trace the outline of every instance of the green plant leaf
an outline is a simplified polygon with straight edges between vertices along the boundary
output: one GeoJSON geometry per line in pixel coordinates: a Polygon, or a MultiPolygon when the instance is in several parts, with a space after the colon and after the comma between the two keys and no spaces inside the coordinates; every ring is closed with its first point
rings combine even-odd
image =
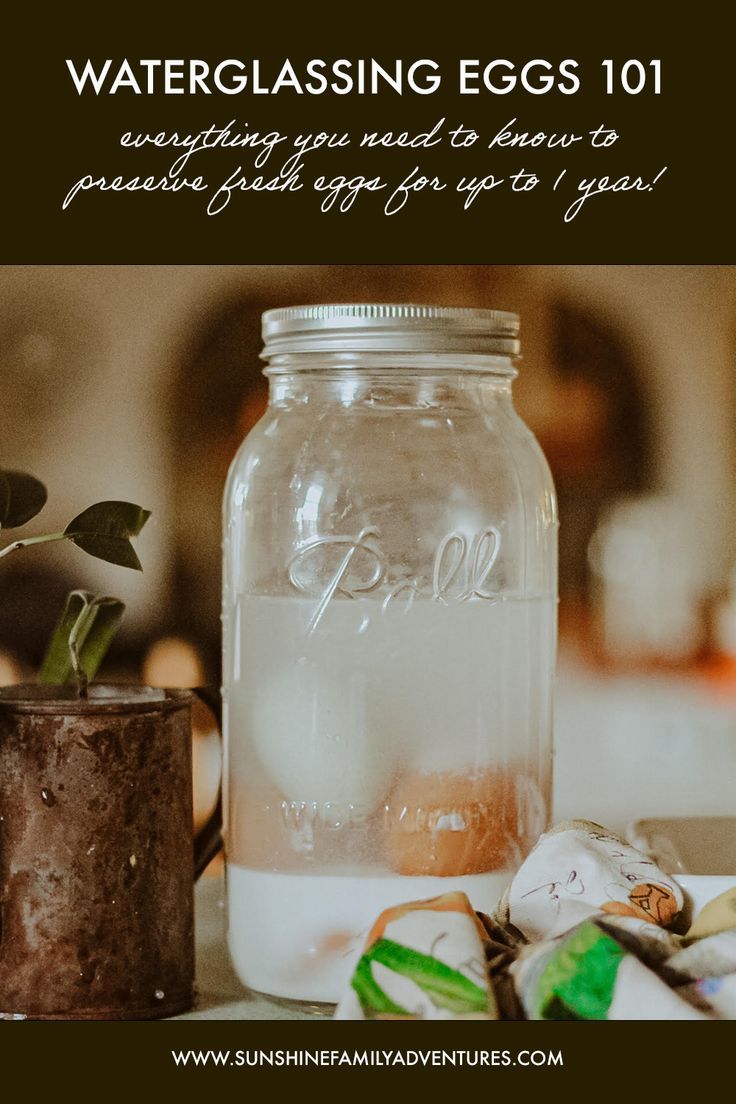
{"type": "Polygon", "coordinates": [[[80,590],[71,592],[68,596],[60,618],[50,639],[39,673],[39,681],[43,683],[62,685],[69,681],[74,671],[69,645],[70,636],[75,626],[94,598],[92,593],[80,590]]]}
{"type": "Polygon", "coordinates": [[[50,640],[39,674],[39,681],[46,684],[63,685],[76,678],[82,692],[88,681],[94,678],[121,622],[125,607],[119,599],[107,596],[96,597],[89,592],[78,590],[70,593],[59,621],[50,640]]]}
{"type": "Polygon", "coordinates": [[[64,531],[68,538],[90,555],[111,563],[137,570],[142,570],[140,561],[130,542],[130,538],[138,535],[151,513],[135,504],[119,501],[105,501],[90,506],[71,521],[64,531]]]}
{"type": "Polygon", "coordinates": [[[7,529],[13,529],[21,526],[38,514],[46,503],[47,493],[44,484],[34,477],[24,472],[2,470],[0,474],[0,527],[7,529]]]}

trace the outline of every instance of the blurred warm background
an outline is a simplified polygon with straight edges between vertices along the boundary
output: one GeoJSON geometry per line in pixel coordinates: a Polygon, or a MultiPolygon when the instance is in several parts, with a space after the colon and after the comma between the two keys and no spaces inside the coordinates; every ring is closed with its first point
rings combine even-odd
{"type": "Polygon", "coordinates": [[[0,276],[0,464],[33,472],[49,486],[49,503],[32,531],[59,529],[84,507],[102,498],[128,498],[154,511],[137,545],[145,570],[141,576],[105,565],[68,546],[31,549],[4,561],[0,630],[0,683],[33,673],[67,590],[78,586],[117,595],[129,605],[124,628],[107,664],[107,675],[174,686],[219,679],[220,498],[227,467],[240,441],[265,406],[266,386],[258,357],[260,313],[268,307],[308,301],[393,300],[497,307],[521,313],[524,357],[515,390],[518,410],[539,438],[553,469],[560,500],[560,672],[557,721],[557,814],[588,815],[620,827],[634,816],[736,811],[736,266],[190,266],[3,266],[0,276]]]}

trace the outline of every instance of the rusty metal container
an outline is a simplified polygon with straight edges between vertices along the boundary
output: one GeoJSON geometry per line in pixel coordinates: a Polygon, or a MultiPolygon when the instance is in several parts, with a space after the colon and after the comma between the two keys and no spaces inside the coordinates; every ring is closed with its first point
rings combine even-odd
{"type": "Polygon", "coordinates": [[[0,1019],[152,1019],[181,1013],[192,1006],[194,965],[191,724],[191,694],[186,691],[93,685],[87,700],[70,697],[62,688],[31,685],[0,689],[0,1019]]]}

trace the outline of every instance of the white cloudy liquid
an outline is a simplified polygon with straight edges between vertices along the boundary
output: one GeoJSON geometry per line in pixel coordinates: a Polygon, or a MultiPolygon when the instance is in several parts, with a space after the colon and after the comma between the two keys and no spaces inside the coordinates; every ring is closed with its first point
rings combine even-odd
{"type": "Polygon", "coordinates": [[[476,908],[485,907],[548,822],[551,773],[551,690],[556,614],[554,599],[480,599],[444,603],[417,597],[413,602],[334,598],[315,622],[317,599],[255,596],[239,600],[226,628],[225,728],[227,753],[226,836],[228,856],[230,945],[235,964],[245,984],[282,996],[319,1000],[334,989],[345,950],[385,906],[465,886],[476,908]],[[308,964],[298,995],[274,960],[278,956],[308,964]],[[279,916],[288,917],[289,953],[284,938],[277,955],[279,916]]]}
{"type": "Polygon", "coordinates": [[[460,876],[449,887],[445,878],[420,877],[283,874],[244,868],[230,862],[227,875],[228,907],[228,939],[231,957],[241,981],[251,989],[294,1001],[337,1003],[345,989],[373,921],[384,909],[412,900],[432,898],[452,888],[465,892],[479,911],[491,912],[508,882],[509,876],[500,872],[460,876]]]}

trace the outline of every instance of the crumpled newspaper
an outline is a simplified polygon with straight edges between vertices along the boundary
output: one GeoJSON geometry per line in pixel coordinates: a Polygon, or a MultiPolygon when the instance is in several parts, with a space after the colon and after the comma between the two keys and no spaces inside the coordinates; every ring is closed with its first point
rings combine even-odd
{"type": "Polygon", "coordinates": [[[461,1017],[498,1018],[494,988],[486,964],[486,932],[464,893],[452,892],[437,898],[387,909],[381,914],[369,933],[365,947],[352,976],[350,988],[338,1008],[335,1018],[350,1019],[377,1018],[422,1018],[443,1019],[461,1017]]]}
{"type": "Polygon", "coordinates": [[[707,905],[687,931],[682,890],[657,864],[619,837],[588,821],[565,822],[542,836],[508,887],[493,918],[474,912],[465,894],[455,893],[386,910],[375,923],[336,1014],[337,1018],[628,1019],[736,1019],[736,888],[707,905]]]}

